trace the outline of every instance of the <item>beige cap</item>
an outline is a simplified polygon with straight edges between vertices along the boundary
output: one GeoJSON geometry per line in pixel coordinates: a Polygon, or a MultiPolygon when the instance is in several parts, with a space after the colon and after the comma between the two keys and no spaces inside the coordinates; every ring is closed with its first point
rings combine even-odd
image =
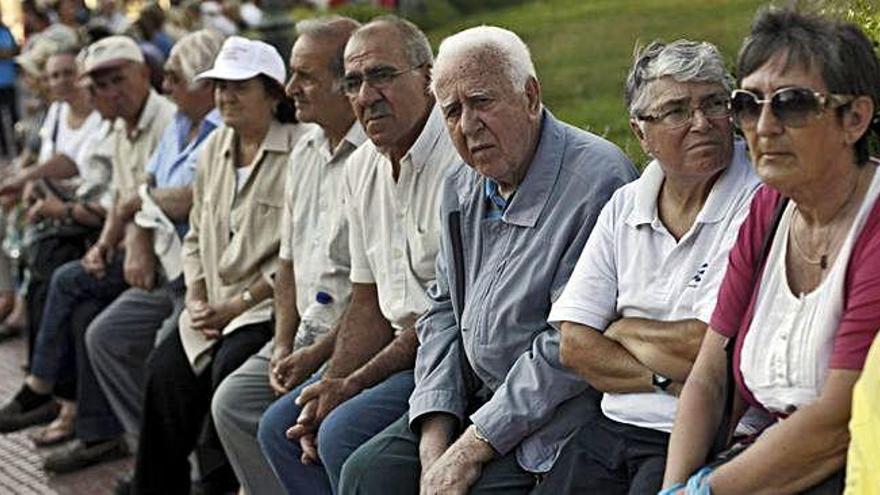
{"type": "Polygon", "coordinates": [[[127,62],[145,63],[144,55],[137,44],[132,38],[120,35],[104,38],[92,44],[85,49],[85,53],[83,57],[83,74],[86,75],[96,71],[115,67],[127,62]]]}

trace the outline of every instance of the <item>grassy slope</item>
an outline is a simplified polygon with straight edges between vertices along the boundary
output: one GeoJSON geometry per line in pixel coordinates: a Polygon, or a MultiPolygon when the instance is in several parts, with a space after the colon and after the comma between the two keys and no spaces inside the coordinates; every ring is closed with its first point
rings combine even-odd
{"type": "Polygon", "coordinates": [[[443,37],[461,29],[482,24],[498,25],[516,31],[531,48],[543,89],[545,103],[557,116],[570,123],[603,135],[618,144],[637,162],[644,162],[645,158],[629,130],[622,98],[623,81],[630,63],[633,47],[637,40],[646,43],[656,39],[672,40],[683,37],[710,41],[719,46],[732,67],[739,44],[747,32],[755,10],[762,2],[751,0],[540,0],[521,5],[466,17],[428,33],[433,43],[437,44],[443,37]]]}

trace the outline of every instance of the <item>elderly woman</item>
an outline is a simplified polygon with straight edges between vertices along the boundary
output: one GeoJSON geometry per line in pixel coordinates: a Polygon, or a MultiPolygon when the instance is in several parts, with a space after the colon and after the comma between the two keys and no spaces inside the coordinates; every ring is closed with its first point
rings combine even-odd
{"type": "Polygon", "coordinates": [[[686,493],[839,493],[849,436],[847,430],[853,389],[880,321],[880,270],[876,256],[880,241],[880,176],[868,154],[869,131],[880,97],[880,66],[869,39],[854,25],[801,14],[795,11],[769,9],[759,13],[741,51],[738,64],[739,86],[732,96],[733,117],[745,134],[757,172],[765,186],[759,190],[733,249],[710,326],[683,391],[670,445],[664,483],[673,492],[687,482],[686,493]],[[745,404],[765,409],[778,420],[743,450],[740,445],[725,454],[731,461],[702,469],[721,421],[726,387],[733,387],[732,420],[736,420],[745,404]],[[732,343],[734,384],[727,384],[725,345],[732,343]]]}
{"type": "Polygon", "coordinates": [[[578,493],[655,493],[661,485],[667,445],[677,405],[676,396],[688,374],[706,328],[738,226],[746,216],[751,197],[759,185],[748,160],[744,142],[734,140],[729,105],[730,79],[719,51],[710,43],[681,40],[666,44],[656,42],[637,53],[625,87],[631,127],[646,152],[654,158],[638,180],[619,189],[603,209],[568,284],[549,315],[549,321],[561,329],[561,360],[603,394],[599,418],[587,421],[563,458],[562,471],[568,470],[578,493]]]}
{"type": "Polygon", "coordinates": [[[194,185],[190,227],[183,244],[183,266],[186,285],[185,308],[179,320],[179,330],[161,342],[149,359],[145,389],[145,398],[133,487],[137,493],[187,493],[190,485],[190,466],[187,458],[206,422],[199,458],[202,481],[208,493],[234,488],[234,479],[208,415],[212,392],[224,378],[271,339],[272,278],[277,264],[286,164],[289,153],[305,129],[292,123],[294,110],[284,96],[285,64],[275,49],[264,43],[233,36],[224,42],[213,68],[196,77],[215,83],[215,101],[225,125],[211,135],[201,154],[194,185]]]}

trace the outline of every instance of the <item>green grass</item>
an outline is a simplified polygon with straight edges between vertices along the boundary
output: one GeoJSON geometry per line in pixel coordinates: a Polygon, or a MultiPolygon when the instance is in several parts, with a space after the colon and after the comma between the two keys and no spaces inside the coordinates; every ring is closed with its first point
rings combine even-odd
{"type": "Polygon", "coordinates": [[[572,124],[604,136],[619,145],[637,163],[644,165],[645,157],[629,129],[622,96],[624,79],[630,64],[634,45],[638,41],[644,44],[656,39],[669,41],[680,38],[709,41],[717,45],[732,68],[740,42],[746,34],[755,11],[763,2],[751,0],[537,0],[524,4],[480,13],[458,19],[429,31],[428,35],[435,47],[446,36],[464,28],[485,24],[496,25],[510,29],[519,34],[530,47],[542,86],[545,104],[558,117],[572,124]]]}

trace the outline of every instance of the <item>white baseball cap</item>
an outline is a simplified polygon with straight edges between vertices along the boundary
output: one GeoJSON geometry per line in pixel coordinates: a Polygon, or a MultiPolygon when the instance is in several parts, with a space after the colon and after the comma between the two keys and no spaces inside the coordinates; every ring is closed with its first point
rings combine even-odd
{"type": "Polygon", "coordinates": [[[144,63],[145,59],[143,54],[136,42],[127,36],[115,35],[100,40],[88,46],[82,55],[83,66],[82,70],[83,74],[89,74],[97,71],[116,67],[128,62],[144,63]]]}
{"type": "Polygon", "coordinates": [[[239,36],[231,36],[224,42],[211,69],[196,76],[195,80],[214,79],[238,81],[248,79],[263,74],[274,80],[283,86],[285,83],[286,71],[284,62],[276,49],[265,42],[247,39],[239,36]]]}

